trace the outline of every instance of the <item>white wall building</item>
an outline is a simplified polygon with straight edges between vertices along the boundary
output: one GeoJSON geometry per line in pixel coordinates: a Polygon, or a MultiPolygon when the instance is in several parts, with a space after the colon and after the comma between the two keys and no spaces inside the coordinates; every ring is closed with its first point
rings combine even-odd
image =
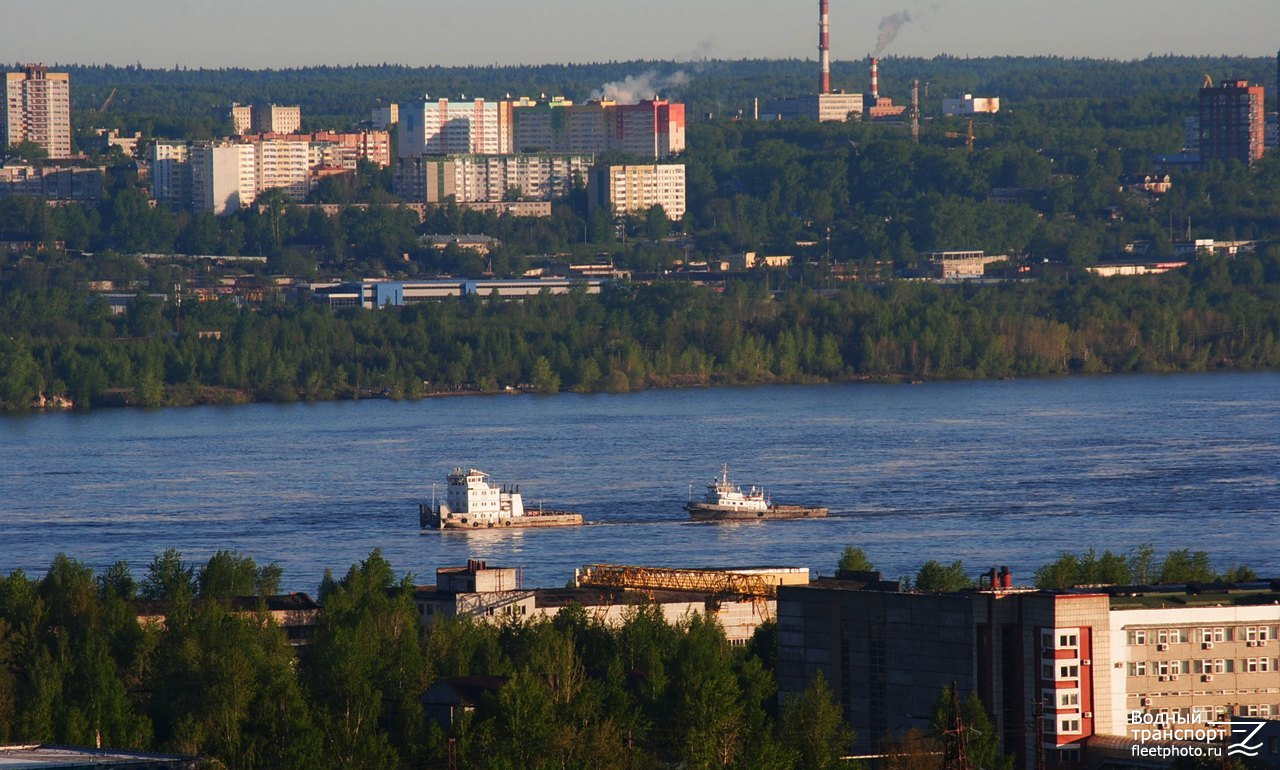
{"type": "Polygon", "coordinates": [[[602,165],[591,168],[588,184],[589,209],[606,208],[619,215],[646,211],[655,205],[661,205],[669,219],[680,220],[686,211],[685,191],[686,187],[685,168],[683,164],[655,164],[651,165],[602,165]]]}
{"type": "Polygon", "coordinates": [[[417,155],[465,154],[470,153],[493,154],[502,152],[499,127],[499,104],[479,99],[469,102],[451,102],[445,98],[437,101],[426,101],[407,106],[400,110],[398,155],[402,158],[417,155]]]}
{"type": "Polygon", "coordinates": [[[304,201],[309,190],[310,166],[310,142],[303,140],[269,139],[254,142],[254,185],[257,192],[273,188],[283,189],[290,200],[298,202],[304,201]]]}
{"type": "Polygon", "coordinates": [[[402,158],[397,162],[394,180],[396,194],[414,202],[439,203],[452,195],[458,203],[503,201],[509,191],[518,190],[524,200],[551,200],[567,197],[576,179],[584,182],[595,157],[589,154],[567,154],[540,153],[534,154],[479,155],[471,154],[402,158]]]}
{"type": "Polygon", "coordinates": [[[189,163],[189,145],[182,141],[157,140],[152,147],[151,160],[151,173],[152,195],[156,200],[175,206],[185,207],[191,204],[192,198],[191,175],[191,167],[189,163]]]}
{"type": "Polygon", "coordinates": [[[0,142],[5,147],[25,141],[33,142],[44,148],[49,158],[66,158],[71,156],[71,128],[69,106],[69,75],[65,73],[50,73],[41,65],[27,65],[22,72],[5,73],[3,100],[0,104],[0,142]]]}
{"type": "Polygon", "coordinates": [[[969,93],[960,98],[944,98],[942,104],[943,114],[947,116],[968,116],[980,114],[993,114],[998,112],[1000,108],[1000,101],[998,97],[975,97],[969,93]]]}
{"type": "Polygon", "coordinates": [[[192,208],[196,213],[208,212],[218,215],[231,213],[249,205],[256,199],[255,145],[229,142],[203,142],[192,146],[189,157],[191,166],[192,186],[192,208]]]}

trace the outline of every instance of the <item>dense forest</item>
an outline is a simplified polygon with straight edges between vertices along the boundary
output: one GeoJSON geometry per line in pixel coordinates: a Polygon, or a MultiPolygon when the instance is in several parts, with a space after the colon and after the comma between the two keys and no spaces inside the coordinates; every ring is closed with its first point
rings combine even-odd
{"type": "Polygon", "coordinates": [[[888,59],[885,92],[903,87],[891,73],[911,74],[931,84],[919,144],[902,125],[777,123],[709,117],[753,93],[803,93],[813,74],[807,62],[633,62],[512,68],[406,68],[389,66],[263,71],[71,67],[77,128],[114,125],[152,137],[219,134],[222,108],[232,100],[297,103],[321,125],[338,129],[363,120],[373,94],[563,92],[576,98],[639,69],[679,89],[689,102],[687,216],[671,223],[658,208],[617,222],[601,209],[589,214],[581,187],[541,220],[477,213],[446,203],[419,217],[396,204],[388,171],[365,165],[347,184],[329,180],[312,189],[313,202],[370,204],[334,216],[290,204],[279,191],[266,191],[255,206],[221,218],[151,206],[137,165],[116,153],[96,155],[110,170],[101,201],[52,206],[33,198],[0,197],[0,239],[26,245],[0,262],[0,407],[26,409],[40,395],[69,397],[77,406],[420,395],[461,390],[614,391],[660,386],[941,377],[1001,377],[1086,372],[1175,371],[1276,366],[1280,276],[1280,156],[1273,152],[1252,167],[1231,163],[1170,168],[1171,189],[1158,195],[1125,186],[1125,175],[1153,173],[1157,155],[1179,151],[1204,72],[1270,82],[1272,60],[1156,57],[1127,62],[1053,59],[888,59]],[[366,313],[285,304],[277,291],[249,308],[239,301],[197,302],[190,289],[239,278],[274,287],[277,280],[516,275],[552,262],[608,262],[654,280],[609,286],[601,296],[544,297],[516,304],[463,301],[366,313]],[[1101,280],[1085,271],[1100,260],[1172,257],[1175,239],[1255,240],[1255,249],[1231,258],[1199,254],[1187,268],[1164,276],[1101,280]],[[923,274],[923,252],[961,248],[1007,256],[1004,285],[945,288],[904,279],[923,274]],[[743,251],[794,255],[793,268],[736,277],[723,286],[700,288],[667,279],[683,265],[743,251]],[[966,151],[962,120],[936,117],[940,95],[963,90],[1002,96],[1004,110],[975,121],[973,151],[966,151]],[[142,264],[137,253],[262,256],[266,265],[217,270],[142,264]],[[422,234],[487,233],[500,243],[487,257],[451,245],[441,252],[420,242],[422,234]],[[139,295],[127,313],[114,317],[91,287],[106,284],[139,295]]]}
{"type": "MultiPolygon", "coordinates": [[[[731,647],[715,619],[696,614],[670,625],[655,604],[636,604],[613,626],[573,604],[549,620],[511,617],[496,625],[465,616],[439,620],[423,631],[412,597],[413,576],[399,575],[377,550],[339,578],[326,572],[318,588],[323,610],[307,644],[294,647],[264,606],[249,611],[232,597],[265,597],[278,593],[282,571],[235,552],[219,551],[199,565],[170,549],[155,557],[139,580],[122,561],[99,573],[61,554],[40,579],[19,571],[0,577],[0,744],[51,743],[162,751],[207,757],[210,768],[588,768],[713,767],[810,770],[840,767],[854,740],[826,681],[817,675],[804,692],[779,699],[775,677],[777,627],[766,622],[746,646],[731,647]],[[418,698],[440,676],[501,676],[501,685],[450,728],[429,721],[418,698]]],[[[1125,554],[1068,554],[1036,571],[1037,586],[1062,588],[1086,582],[1256,580],[1243,565],[1216,576],[1203,552],[1172,551],[1159,561],[1149,546],[1125,554]]],[[[940,692],[929,727],[885,744],[884,770],[924,768],[952,720],[952,698],[940,692]]],[[[975,694],[960,695],[971,760],[987,770],[1008,770],[1012,765],[975,694]]],[[[976,587],[963,563],[930,561],[910,581],[916,591],[957,591],[976,587]]],[[[849,546],[836,567],[840,570],[873,570],[863,550],[849,546]]]]}

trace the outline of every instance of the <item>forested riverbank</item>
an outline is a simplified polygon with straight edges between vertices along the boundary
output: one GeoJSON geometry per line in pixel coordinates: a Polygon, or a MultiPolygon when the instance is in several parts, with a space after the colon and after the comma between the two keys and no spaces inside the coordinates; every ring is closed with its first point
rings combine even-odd
{"type": "Polygon", "coordinates": [[[910,281],[822,290],[796,283],[770,291],[763,282],[731,282],[723,291],[677,283],[607,285],[599,297],[580,292],[509,302],[473,298],[367,312],[281,302],[251,309],[227,300],[174,305],[140,295],[122,315],[113,316],[103,300],[77,288],[81,262],[21,265],[0,298],[0,401],[6,409],[28,409],[40,397],[66,396],[79,408],[111,404],[154,406],[214,402],[320,400],[367,397],[418,398],[432,393],[572,390],[586,392],[751,383],[1032,376],[1074,373],[1192,371],[1280,367],[1280,250],[1273,247],[1231,258],[1203,255],[1182,271],[1151,277],[1108,279],[1088,278],[949,287],[910,281]]]}

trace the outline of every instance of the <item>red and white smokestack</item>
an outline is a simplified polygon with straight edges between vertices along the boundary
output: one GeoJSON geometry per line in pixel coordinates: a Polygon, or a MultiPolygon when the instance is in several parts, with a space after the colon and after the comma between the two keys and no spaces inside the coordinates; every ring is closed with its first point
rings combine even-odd
{"type": "Polygon", "coordinates": [[[869,57],[870,71],[870,93],[873,103],[879,98],[878,83],[878,58],[873,56],[869,57]]]}
{"type": "Polygon", "coordinates": [[[819,0],[820,8],[819,39],[820,86],[819,93],[826,94],[831,92],[830,82],[829,33],[829,0],[819,0]]]}

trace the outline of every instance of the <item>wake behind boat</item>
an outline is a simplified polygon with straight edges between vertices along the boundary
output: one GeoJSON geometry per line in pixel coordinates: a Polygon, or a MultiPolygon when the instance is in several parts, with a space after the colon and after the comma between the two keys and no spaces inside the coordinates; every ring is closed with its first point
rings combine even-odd
{"type": "Polygon", "coordinates": [[[527,527],[573,526],[583,524],[582,515],[572,512],[548,510],[525,510],[519,487],[499,486],[487,483],[488,474],[472,467],[465,471],[459,467],[447,476],[446,500],[437,505],[433,495],[432,504],[420,503],[420,526],[424,529],[455,529],[464,530],[527,527]]]}
{"type": "Polygon", "coordinates": [[[729,481],[726,463],[722,469],[722,476],[708,484],[706,494],[700,501],[690,500],[685,506],[694,521],[745,521],[783,519],[814,518],[826,517],[830,511],[825,507],[772,504],[762,488],[751,486],[745,490],[729,481]]]}

